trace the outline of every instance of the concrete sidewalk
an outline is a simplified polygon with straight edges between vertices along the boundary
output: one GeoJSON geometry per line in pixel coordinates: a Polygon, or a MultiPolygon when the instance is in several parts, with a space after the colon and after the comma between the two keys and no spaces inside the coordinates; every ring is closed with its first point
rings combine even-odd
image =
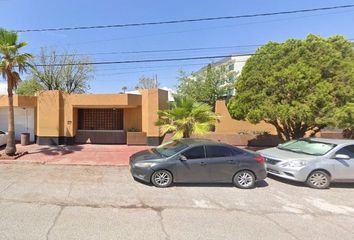
{"type": "MultiPolygon", "coordinates": [[[[129,157],[136,152],[151,148],[147,146],[109,145],[87,144],[67,146],[41,146],[36,144],[32,144],[27,146],[22,146],[18,144],[16,149],[20,152],[26,151],[29,153],[15,160],[0,160],[0,163],[27,163],[50,164],[80,165],[88,165],[115,166],[128,165],[129,157]]],[[[0,154],[3,154],[4,151],[2,147],[0,154]]]]}

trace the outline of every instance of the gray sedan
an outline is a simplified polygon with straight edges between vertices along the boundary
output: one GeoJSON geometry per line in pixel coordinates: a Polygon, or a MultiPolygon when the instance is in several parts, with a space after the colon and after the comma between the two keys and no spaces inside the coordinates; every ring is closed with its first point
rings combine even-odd
{"type": "Polygon", "coordinates": [[[169,142],[156,148],[139,152],[130,157],[130,167],[133,177],[146,182],[151,182],[157,187],[167,187],[174,183],[180,182],[193,183],[233,183],[240,188],[253,188],[256,181],[266,179],[265,159],[258,154],[228,145],[208,140],[196,139],[182,139],[169,142]]]}
{"type": "Polygon", "coordinates": [[[266,158],[267,170],[269,174],[275,175],[284,178],[301,182],[305,182],[309,187],[321,189],[328,188],[331,182],[354,182],[354,140],[314,138],[306,138],[304,139],[293,140],[276,147],[259,151],[260,154],[266,158]]]}

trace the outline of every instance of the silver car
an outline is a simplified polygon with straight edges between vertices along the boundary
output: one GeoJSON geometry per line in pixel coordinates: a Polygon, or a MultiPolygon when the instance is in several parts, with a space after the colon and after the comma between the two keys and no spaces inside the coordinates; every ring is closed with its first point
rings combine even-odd
{"type": "Polygon", "coordinates": [[[315,138],[305,138],[303,139],[293,140],[280,145],[277,147],[261,150],[259,152],[262,156],[266,158],[267,172],[273,175],[295,181],[304,182],[310,187],[319,189],[328,188],[331,182],[354,182],[354,140],[315,138]]]}

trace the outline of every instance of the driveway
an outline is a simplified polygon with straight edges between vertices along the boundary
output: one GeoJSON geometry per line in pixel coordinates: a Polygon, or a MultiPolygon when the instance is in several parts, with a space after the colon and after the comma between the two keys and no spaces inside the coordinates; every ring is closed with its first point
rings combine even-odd
{"type": "Polygon", "coordinates": [[[180,185],[165,189],[160,189],[134,181],[131,177],[128,167],[79,166],[24,164],[0,164],[0,239],[67,239],[204,239],[342,239],[354,239],[354,185],[336,185],[328,190],[313,190],[298,184],[285,183],[269,178],[259,184],[257,188],[252,190],[241,190],[228,185],[180,185]]]}

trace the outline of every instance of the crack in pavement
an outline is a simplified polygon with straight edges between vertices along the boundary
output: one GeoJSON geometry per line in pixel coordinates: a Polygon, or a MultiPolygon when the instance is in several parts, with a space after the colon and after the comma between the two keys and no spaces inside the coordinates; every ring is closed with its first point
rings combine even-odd
{"type": "Polygon", "coordinates": [[[68,193],[66,197],[65,196],[65,201],[68,199],[71,193],[72,189],[73,182],[70,183],[70,184],[68,193]]]}
{"type": "MultiPolygon", "coordinates": [[[[310,215],[316,217],[330,217],[334,215],[332,213],[322,214],[316,213],[299,213],[279,211],[275,211],[273,210],[269,211],[265,211],[257,210],[251,211],[246,209],[234,208],[201,208],[189,206],[178,207],[174,206],[161,206],[157,207],[148,205],[143,202],[139,202],[138,204],[120,205],[108,204],[83,203],[71,202],[63,202],[37,201],[29,201],[14,199],[0,198],[0,202],[9,202],[22,203],[33,204],[48,205],[52,205],[62,207],[77,207],[100,208],[104,208],[127,209],[150,209],[154,211],[161,211],[167,209],[180,209],[203,210],[215,210],[231,212],[243,212],[249,214],[256,215],[279,214],[287,214],[291,215],[298,216],[310,215]]],[[[336,214],[341,216],[354,217],[351,215],[336,214]]]]}
{"type": "Polygon", "coordinates": [[[61,206],[57,214],[54,219],[52,224],[48,230],[46,234],[46,239],[49,240],[49,236],[52,230],[55,226],[58,220],[61,215],[62,212],[65,207],[61,206]]]}
{"type": "Polygon", "coordinates": [[[165,237],[166,240],[170,240],[171,238],[169,234],[168,234],[164,224],[163,221],[162,211],[166,210],[163,208],[150,208],[156,212],[159,218],[159,222],[163,233],[164,233],[165,237]]]}

